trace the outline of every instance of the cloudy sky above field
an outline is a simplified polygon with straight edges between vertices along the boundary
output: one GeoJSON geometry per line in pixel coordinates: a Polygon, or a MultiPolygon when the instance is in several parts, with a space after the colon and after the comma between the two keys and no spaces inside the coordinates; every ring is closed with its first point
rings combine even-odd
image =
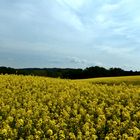
{"type": "Polygon", "coordinates": [[[140,6],[140,0],[0,0],[0,66],[21,67],[19,68],[28,67],[66,67],[83,68],[96,65],[106,67],[120,67],[124,69],[140,70],[140,6]]]}

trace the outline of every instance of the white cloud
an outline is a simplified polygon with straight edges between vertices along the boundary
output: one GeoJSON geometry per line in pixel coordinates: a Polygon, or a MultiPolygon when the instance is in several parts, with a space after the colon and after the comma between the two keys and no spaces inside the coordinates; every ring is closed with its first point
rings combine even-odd
{"type": "Polygon", "coordinates": [[[96,16],[96,21],[99,23],[103,23],[107,20],[105,15],[101,14],[100,14],[96,16]]]}
{"type": "Polygon", "coordinates": [[[122,47],[108,46],[101,46],[100,50],[104,51],[105,52],[110,54],[114,54],[120,56],[118,55],[123,55],[124,56],[130,54],[128,55],[132,54],[132,52],[136,49],[133,47],[134,48],[130,47],[122,47]]]}
{"type": "Polygon", "coordinates": [[[68,6],[74,9],[74,10],[78,10],[82,7],[83,7],[85,3],[87,0],[56,0],[63,6],[68,6]]]}
{"type": "Polygon", "coordinates": [[[118,4],[106,4],[104,5],[103,5],[101,9],[103,13],[104,12],[111,12],[116,11],[119,7],[120,9],[120,5],[118,4]]]}
{"type": "MultiPolygon", "coordinates": [[[[52,12],[52,16],[58,21],[63,22],[61,23],[67,25],[65,26],[70,26],[70,27],[75,29],[76,30],[82,31],[84,30],[84,26],[82,22],[76,13],[76,12],[71,9],[72,8],[67,7],[66,3],[71,6],[72,6],[76,5],[75,3],[72,2],[74,1],[68,1],[70,2],[63,0],[64,1],[60,0],[57,0],[60,5],[61,3],[61,6],[59,6],[59,5],[55,7],[55,9],[53,8],[52,12]]],[[[80,2],[77,2],[77,6],[77,9],[80,5],[80,2]]]]}
{"type": "Polygon", "coordinates": [[[87,60],[78,58],[79,57],[67,57],[68,61],[70,61],[72,63],[79,64],[83,64],[87,63],[87,60]]]}
{"type": "Polygon", "coordinates": [[[124,26],[120,26],[122,27],[117,27],[113,29],[113,33],[120,35],[124,35],[128,33],[128,31],[127,33],[128,27],[124,26]]]}

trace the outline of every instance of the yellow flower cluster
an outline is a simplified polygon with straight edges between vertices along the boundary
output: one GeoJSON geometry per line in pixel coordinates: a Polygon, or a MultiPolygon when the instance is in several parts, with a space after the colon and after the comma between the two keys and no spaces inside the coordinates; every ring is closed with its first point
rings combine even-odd
{"type": "Polygon", "coordinates": [[[77,81],[38,77],[28,76],[4,75],[0,75],[0,139],[4,140],[9,139],[13,140],[16,139],[24,140],[22,139],[33,140],[66,140],[64,139],[73,140],[115,140],[135,140],[140,139],[140,85],[134,85],[122,83],[122,84],[99,84],[86,80],[77,81]]]}

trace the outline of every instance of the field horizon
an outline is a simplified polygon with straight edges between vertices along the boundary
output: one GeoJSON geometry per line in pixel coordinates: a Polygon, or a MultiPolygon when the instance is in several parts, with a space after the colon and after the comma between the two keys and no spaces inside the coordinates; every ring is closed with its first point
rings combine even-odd
{"type": "Polygon", "coordinates": [[[120,68],[115,67],[111,68],[107,68],[109,69],[99,66],[90,66],[92,67],[87,67],[83,69],[81,68],[24,68],[20,69],[20,68],[17,69],[9,67],[0,67],[0,74],[8,74],[25,75],[41,76],[48,77],[52,77],[56,78],[58,77],[64,79],[85,79],[89,78],[106,77],[124,76],[136,76],[140,75],[140,71],[133,71],[131,70],[127,71],[120,68]]]}

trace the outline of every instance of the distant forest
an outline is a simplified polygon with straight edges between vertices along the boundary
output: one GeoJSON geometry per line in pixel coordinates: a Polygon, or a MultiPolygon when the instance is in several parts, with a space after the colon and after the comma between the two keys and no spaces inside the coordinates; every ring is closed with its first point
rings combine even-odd
{"type": "Polygon", "coordinates": [[[29,75],[40,76],[51,77],[58,78],[56,77],[67,79],[83,79],[87,78],[104,77],[121,76],[125,76],[140,75],[140,71],[126,71],[120,68],[115,68],[105,69],[107,68],[97,66],[85,68],[86,69],[82,69],[64,68],[26,68],[18,69],[7,67],[2,67],[4,66],[0,67],[0,74],[8,74],[25,75],[29,75]]]}

